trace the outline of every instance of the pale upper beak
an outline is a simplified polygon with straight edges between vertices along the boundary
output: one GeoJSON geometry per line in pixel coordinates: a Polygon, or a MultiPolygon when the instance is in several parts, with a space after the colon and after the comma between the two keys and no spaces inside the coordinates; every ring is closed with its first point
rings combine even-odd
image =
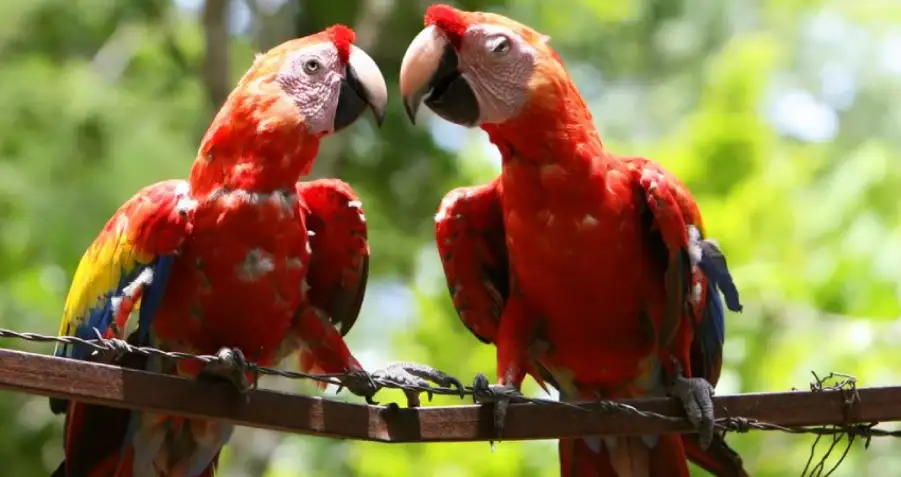
{"type": "Polygon", "coordinates": [[[451,122],[467,126],[477,124],[479,117],[479,106],[472,88],[460,74],[458,54],[442,32],[434,26],[429,26],[420,32],[410,44],[402,60],[399,81],[400,90],[408,117],[415,125],[415,117],[420,105],[424,101],[427,107],[441,117],[451,122]]]}
{"type": "Polygon", "coordinates": [[[373,59],[366,52],[352,44],[345,75],[342,81],[334,124],[334,130],[337,131],[353,123],[362,113],[367,108],[371,109],[375,118],[377,125],[381,126],[385,117],[388,99],[386,83],[382,73],[373,59]]]}
{"type": "Polygon", "coordinates": [[[449,43],[445,37],[433,26],[429,26],[420,32],[409,45],[402,60],[399,78],[400,91],[403,99],[406,112],[411,121],[415,124],[415,117],[423,97],[431,90],[430,82],[437,71],[445,50],[449,43]]]}

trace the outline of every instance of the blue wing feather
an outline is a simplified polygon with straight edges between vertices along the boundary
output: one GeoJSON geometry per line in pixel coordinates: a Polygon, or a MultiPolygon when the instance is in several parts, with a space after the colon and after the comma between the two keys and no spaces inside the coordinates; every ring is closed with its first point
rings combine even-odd
{"type": "Polygon", "coordinates": [[[701,249],[701,259],[697,264],[708,279],[705,308],[696,332],[697,341],[700,347],[702,363],[704,368],[700,375],[704,376],[714,384],[718,379],[722,363],[722,353],[725,337],[725,312],[722,299],[718,293],[722,292],[727,306],[731,311],[740,312],[743,308],[740,302],[739,294],[727,265],[725,257],[715,244],[707,240],[700,241],[701,249]]]}
{"type": "Polygon", "coordinates": [[[702,253],[700,262],[698,264],[709,280],[722,292],[729,310],[734,312],[738,312],[742,311],[743,307],[740,302],[739,293],[730,272],[724,255],[714,243],[708,240],[703,240],[700,244],[702,253]]]}
{"type": "MultiPolygon", "coordinates": [[[[98,306],[90,309],[84,320],[75,327],[73,335],[78,338],[88,340],[97,338],[96,328],[101,334],[110,327],[114,318],[114,298],[122,298],[123,290],[139,276],[150,265],[143,265],[134,268],[131,272],[123,272],[115,290],[107,293],[104,299],[99,300],[98,306]]],[[[61,357],[68,357],[83,360],[88,358],[93,349],[85,345],[79,344],[64,344],[56,348],[55,355],[61,357]]]]}
{"type": "Polygon", "coordinates": [[[175,255],[159,256],[154,266],[153,273],[153,280],[145,292],[140,308],[138,326],[139,339],[142,344],[149,343],[150,337],[150,326],[160,303],[174,263],[175,255]]]}
{"type": "Polygon", "coordinates": [[[722,361],[722,355],[725,333],[725,322],[722,301],[714,285],[709,282],[707,293],[707,301],[702,318],[696,330],[696,345],[700,347],[700,356],[701,360],[699,364],[703,366],[702,370],[693,369],[693,374],[701,376],[715,384],[719,377],[722,361]]]}
{"type": "MultiPolygon", "coordinates": [[[[174,255],[159,257],[149,264],[137,266],[128,273],[123,272],[115,290],[107,294],[103,299],[99,301],[98,306],[89,310],[85,320],[75,327],[74,336],[84,339],[93,339],[97,337],[97,332],[104,333],[112,324],[116,313],[115,306],[116,298],[123,298],[126,294],[125,290],[131,285],[147,286],[141,301],[138,326],[139,334],[139,341],[143,344],[148,343],[150,326],[163,295],[168,278],[174,262],[174,255]],[[153,273],[149,286],[135,283],[147,270],[153,273]]],[[[55,355],[84,360],[91,354],[92,348],[82,344],[64,345],[57,348],[55,355]]]]}

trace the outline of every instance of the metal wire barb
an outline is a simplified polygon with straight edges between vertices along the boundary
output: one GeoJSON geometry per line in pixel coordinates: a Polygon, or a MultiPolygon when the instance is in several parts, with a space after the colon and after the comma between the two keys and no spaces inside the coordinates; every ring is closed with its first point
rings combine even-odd
{"type": "MultiPolygon", "coordinates": [[[[630,405],[613,401],[604,401],[576,404],[541,398],[527,397],[516,391],[487,391],[481,386],[445,387],[395,381],[379,373],[353,372],[326,374],[283,370],[261,366],[246,360],[239,366],[257,377],[265,375],[284,377],[290,379],[303,379],[338,386],[338,391],[362,379],[371,381],[376,392],[382,388],[403,390],[407,395],[425,393],[431,401],[433,395],[470,396],[474,403],[495,401],[499,398],[515,403],[529,403],[539,405],[563,406],[589,412],[617,413],[683,424],[687,419],[642,410],[630,405]]],[[[783,432],[793,434],[817,435],[801,477],[825,477],[831,475],[846,457],[855,440],[863,439],[865,449],[873,437],[901,437],[901,430],[889,430],[876,428],[877,423],[853,423],[842,425],[788,427],[738,416],[730,416],[725,412],[726,416],[715,419],[715,427],[722,434],[730,432],[746,433],[752,430],[783,432]],[[831,437],[829,446],[822,457],[814,464],[816,449],[824,437],[831,437]],[[835,463],[826,471],[826,462],[843,440],[845,445],[835,463]]],[[[0,338],[9,338],[41,343],[58,343],[86,346],[98,352],[131,353],[146,356],[154,356],[173,361],[192,360],[207,364],[235,365],[216,355],[198,355],[181,352],[167,351],[145,346],[135,346],[119,339],[105,339],[98,332],[96,339],[87,339],[71,336],[52,336],[0,328],[0,338]]],[[[812,392],[838,392],[842,394],[846,412],[860,401],[855,377],[839,373],[830,373],[822,378],[813,372],[814,381],[809,384],[812,392]]],[[[486,379],[480,374],[473,383],[486,379]]]]}

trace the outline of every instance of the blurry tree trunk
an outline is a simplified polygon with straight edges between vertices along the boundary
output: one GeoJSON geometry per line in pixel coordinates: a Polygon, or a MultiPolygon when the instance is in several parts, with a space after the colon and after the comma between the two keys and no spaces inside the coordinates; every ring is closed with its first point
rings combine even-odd
{"type": "Polygon", "coordinates": [[[206,0],[202,16],[206,44],[203,73],[205,84],[212,111],[217,111],[229,93],[231,84],[230,71],[228,33],[227,29],[229,9],[229,0],[206,0]]]}
{"type": "Polygon", "coordinates": [[[274,2],[262,2],[258,0],[244,0],[253,18],[253,35],[256,48],[261,52],[266,51],[288,39],[296,36],[294,19],[300,6],[296,1],[287,1],[279,5],[266,7],[266,5],[274,2]]]}

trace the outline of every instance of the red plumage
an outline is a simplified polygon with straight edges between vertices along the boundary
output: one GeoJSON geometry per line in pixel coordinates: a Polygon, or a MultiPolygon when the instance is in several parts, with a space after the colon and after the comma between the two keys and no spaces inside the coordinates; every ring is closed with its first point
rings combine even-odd
{"type": "MultiPolygon", "coordinates": [[[[530,45],[531,49],[508,48],[504,53],[535,54],[534,69],[521,85],[479,85],[478,107],[486,100],[495,116],[505,113],[496,94],[522,86],[526,98],[513,114],[503,119],[479,124],[502,155],[502,175],[487,185],[459,188],[446,195],[436,217],[436,240],[453,302],[464,324],[483,342],[496,344],[498,383],[518,389],[527,374],[558,389],[564,401],[585,401],[683,393],[677,386],[711,389],[700,377],[715,383],[721,364],[723,307],[716,287],[732,286],[726,295],[730,309],[740,310],[737,295],[720,251],[704,239],[704,225],[699,209],[686,186],[659,164],[647,158],[618,156],[606,149],[595,128],[590,111],[545,38],[537,32],[500,15],[462,11],[436,4],[426,13],[426,24],[441,28],[451,43],[466,31],[487,25],[504,26],[530,45]]],[[[717,436],[709,450],[701,450],[696,436],[663,435],[635,437],[562,439],[560,443],[561,475],[588,477],[688,477],[687,456],[721,477],[745,475],[740,458],[717,436]]],[[[503,61],[500,56],[485,60],[475,56],[459,60],[480,62],[466,82],[492,81],[483,70],[503,61]]]]}
{"type": "Polygon", "coordinates": [[[346,64],[349,60],[351,47],[356,40],[356,36],[354,31],[345,25],[337,24],[326,29],[327,34],[336,47],[340,60],[346,64]]]}
{"type": "MultiPolygon", "coordinates": [[[[297,183],[311,169],[322,136],[331,131],[312,130],[291,94],[280,87],[279,76],[297,69],[284,67],[287,61],[306,61],[304,52],[331,42],[342,59],[342,64],[319,64],[343,73],[355,33],[340,24],[316,35],[287,42],[260,56],[220,109],[203,140],[188,179],[165,181],[144,188],[118,210],[83,258],[67,306],[64,328],[78,335],[95,327],[119,337],[136,302],[141,301],[138,330],[128,337],[132,344],[151,345],[160,349],[206,355],[236,350],[260,366],[275,366],[288,355],[299,350],[301,370],[334,373],[363,370],[341,338],[355,324],[367,282],[369,251],[365,219],[360,202],[349,185],[333,178],[297,183]],[[113,286],[98,298],[91,287],[98,277],[113,286]],[[108,269],[124,271],[109,279],[108,269]]],[[[67,458],[54,475],[129,477],[139,475],[211,477],[221,447],[229,438],[234,427],[223,423],[127,411],[73,402],[68,404],[65,445],[67,458]]],[[[127,355],[112,361],[122,366],[194,377],[224,378],[239,381],[226,369],[207,369],[198,361],[163,361],[157,358],[127,355]]],[[[320,122],[320,128],[336,123],[338,98],[323,104],[334,110],[320,122]]],[[[379,81],[384,86],[380,73],[370,69],[361,81],[379,81]]],[[[341,88],[329,85],[333,95],[341,88]]]]}
{"type": "Polygon", "coordinates": [[[433,4],[426,9],[425,18],[425,25],[430,26],[434,25],[444,33],[453,45],[459,47],[461,39],[468,26],[465,18],[462,16],[460,11],[444,4],[433,4]]]}

